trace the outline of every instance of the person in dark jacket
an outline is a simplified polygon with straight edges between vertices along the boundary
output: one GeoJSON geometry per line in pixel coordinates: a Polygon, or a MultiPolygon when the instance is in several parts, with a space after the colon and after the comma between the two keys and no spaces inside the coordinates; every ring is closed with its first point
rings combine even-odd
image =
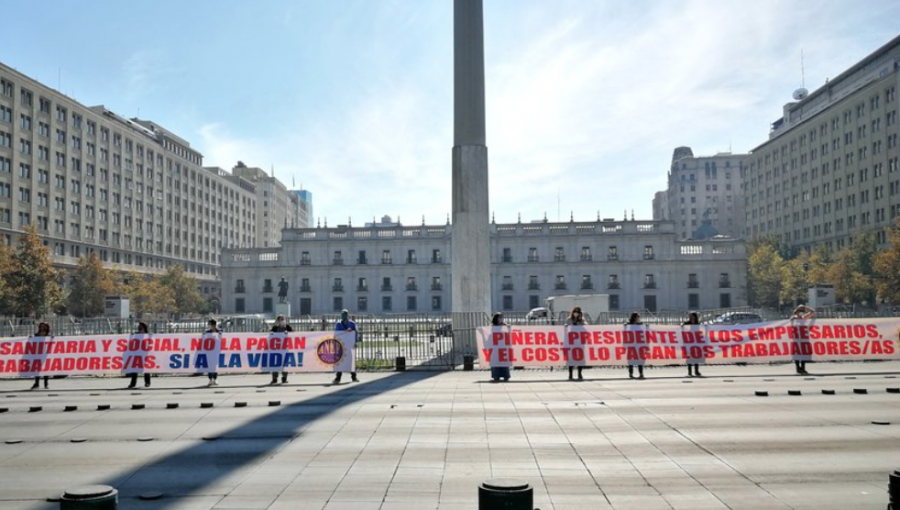
{"type": "MultiPolygon", "coordinates": [[[[695,359],[693,363],[689,361],[687,364],[688,372],[688,377],[702,377],[699,371],[699,363],[697,363],[695,359]]],[[[688,320],[683,323],[682,326],[695,326],[700,324],[699,319],[697,312],[690,312],[689,315],[688,320]]]]}
{"type": "MultiPolygon", "coordinates": [[[[284,333],[293,331],[292,327],[287,323],[284,315],[278,315],[275,322],[270,331],[273,333],[284,333]]],[[[274,385],[278,383],[278,371],[273,371],[270,385],[274,385]]],[[[281,371],[281,383],[285,385],[288,381],[288,373],[285,371],[281,371]]]]}
{"type": "MultiPolygon", "coordinates": [[[[501,367],[491,367],[491,376],[493,382],[499,382],[501,378],[505,382],[509,381],[511,373],[509,366],[505,366],[501,367]]],[[[495,312],[492,317],[491,324],[493,327],[502,326],[506,326],[501,312],[495,312]]]]}
{"type": "MultiPolygon", "coordinates": [[[[345,331],[352,331],[356,333],[356,341],[359,342],[359,333],[355,322],[349,319],[349,311],[345,309],[341,311],[340,320],[335,324],[334,331],[338,332],[345,331]]],[[[341,382],[342,372],[336,372],[333,384],[338,384],[341,382]]],[[[359,382],[356,371],[351,372],[351,380],[354,382],[359,382]]],[[[323,324],[325,320],[323,316],[323,324]]]]}
{"type": "MultiPolygon", "coordinates": [[[[587,324],[583,314],[582,310],[579,306],[575,306],[571,311],[565,325],[570,326],[583,326],[587,324]]],[[[578,380],[583,380],[582,370],[583,372],[583,366],[577,366],[577,376],[578,380]]],[[[569,380],[574,380],[573,374],[576,367],[572,366],[568,366],[569,380]]]]}
{"type": "MultiPolygon", "coordinates": [[[[638,379],[644,379],[643,360],[630,360],[629,358],[628,363],[629,361],[628,368],[629,378],[634,378],[633,370],[635,365],[638,367],[639,373],[638,379]]],[[[641,325],[642,323],[638,312],[633,312],[630,316],[628,321],[626,324],[626,328],[628,326],[641,325]]]]}

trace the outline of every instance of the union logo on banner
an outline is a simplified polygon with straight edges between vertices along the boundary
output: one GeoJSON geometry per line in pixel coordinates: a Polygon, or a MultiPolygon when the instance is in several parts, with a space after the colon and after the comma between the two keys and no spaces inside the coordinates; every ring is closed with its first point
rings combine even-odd
{"type": "Polygon", "coordinates": [[[346,356],[347,350],[343,342],[335,337],[328,337],[319,341],[316,347],[316,355],[318,360],[323,364],[332,367],[339,364],[346,356]]]}

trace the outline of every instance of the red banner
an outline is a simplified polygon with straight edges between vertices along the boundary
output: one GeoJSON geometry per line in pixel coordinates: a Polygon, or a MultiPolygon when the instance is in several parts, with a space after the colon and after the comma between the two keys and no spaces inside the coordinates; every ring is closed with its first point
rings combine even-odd
{"type": "Polygon", "coordinates": [[[566,366],[699,364],[762,363],[798,360],[817,361],[900,360],[900,318],[853,320],[790,320],[733,326],[711,325],[674,326],[642,325],[554,326],[503,326],[485,327],[478,330],[479,359],[482,366],[566,366]]]}
{"type": "Polygon", "coordinates": [[[355,350],[356,332],[346,332],[202,334],[168,334],[43,337],[28,337],[0,339],[0,376],[72,375],[145,373],[270,372],[318,372],[351,371],[355,369],[355,350]]]}

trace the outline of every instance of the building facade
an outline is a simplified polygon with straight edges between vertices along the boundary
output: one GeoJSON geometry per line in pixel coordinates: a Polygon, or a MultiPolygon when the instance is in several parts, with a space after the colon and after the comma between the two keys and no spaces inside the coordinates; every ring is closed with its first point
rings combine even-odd
{"type": "Polygon", "coordinates": [[[257,238],[254,245],[258,247],[277,247],[281,239],[281,232],[283,228],[292,228],[298,225],[299,197],[288,190],[286,186],[272,175],[267,175],[264,170],[254,167],[248,167],[239,161],[232,171],[233,175],[244,179],[254,184],[256,192],[256,223],[257,238]]]}
{"type": "Polygon", "coordinates": [[[721,153],[714,156],[694,156],[690,147],[679,147],[674,150],[664,198],[659,196],[654,198],[654,220],[666,219],[673,221],[681,239],[703,239],[717,235],[739,238],[743,237],[745,221],[743,196],[741,190],[741,164],[747,156],[742,154],[721,153]]]}
{"type": "Polygon", "coordinates": [[[313,201],[312,192],[304,189],[290,191],[298,197],[297,204],[297,221],[296,228],[309,228],[313,226],[313,201]]]}
{"type": "Polygon", "coordinates": [[[50,247],[56,266],[68,269],[75,267],[80,257],[96,252],[106,268],[157,275],[173,264],[179,264],[200,281],[202,293],[217,295],[222,248],[255,246],[257,238],[257,184],[217,168],[203,168],[203,156],[186,141],[151,121],[125,118],[102,106],[88,107],[0,63],[0,235],[5,243],[12,243],[25,226],[34,224],[40,237],[50,247]]]}
{"type": "Polygon", "coordinates": [[[808,250],[820,243],[834,249],[845,247],[854,233],[864,230],[876,231],[880,244],[887,242],[883,229],[900,214],[900,157],[897,90],[900,86],[900,36],[810,94],[798,89],[794,96],[799,100],[785,105],[782,118],[773,123],[768,141],[753,150],[744,165],[745,200],[747,219],[746,231],[749,236],[772,235],[793,247],[808,250]]]}
{"type": "MultiPolygon", "coordinates": [[[[674,222],[640,221],[491,224],[491,300],[495,310],[524,311],[543,305],[549,296],[569,294],[610,294],[610,307],[617,310],[706,309],[746,306],[746,253],[744,243],[735,239],[680,241],[674,222]]],[[[362,228],[340,227],[283,230],[281,247],[274,249],[226,250],[223,255],[223,310],[228,313],[273,313],[277,298],[278,283],[283,277],[289,284],[288,298],[294,315],[330,314],[347,307],[357,313],[450,313],[450,271],[451,225],[391,226],[376,223],[362,228]]]]}

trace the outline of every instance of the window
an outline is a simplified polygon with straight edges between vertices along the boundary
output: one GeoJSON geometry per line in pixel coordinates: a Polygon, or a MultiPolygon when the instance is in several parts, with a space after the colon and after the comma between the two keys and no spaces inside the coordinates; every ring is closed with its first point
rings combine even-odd
{"type": "Polygon", "coordinates": [[[503,310],[505,311],[509,311],[513,310],[513,296],[509,295],[504,295],[503,298],[503,310]]]}
{"type": "Polygon", "coordinates": [[[607,288],[610,289],[619,289],[620,287],[620,283],[616,274],[612,274],[608,276],[608,281],[607,288]]]}
{"type": "Polygon", "coordinates": [[[301,253],[301,265],[310,265],[311,261],[310,259],[310,255],[308,251],[305,251],[301,253]]]}
{"type": "Polygon", "coordinates": [[[263,300],[263,312],[266,313],[273,313],[274,309],[273,304],[273,298],[271,297],[264,297],[263,300]]]}
{"type": "Polygon", "coordinates": [[[383,264],[392,264],[392,254],[390,250],[383,250],[381,262],[383,264]]]}
{"type": "Polygon", "coordinates": [[[554,253],[554,261],[557,262],[564,262],[566,259],[563,247],[556,247],[554,253]]]}
{"type": "Polygon", "coordinates": [[[582,260],[580,261],[592,261],[592,259],[591,248],[588,246],[584,246],[586,247],[582,247],[580,259],[582,260]]]}
{"type": "Polygon", "coordinates": [[[357,263],[361,265],[365,265],[367,264],[367,260],[366,251],[364,250],[359,250],[358,255],[357,263]]]}
{"type": "Polygon", "coordinates": [[[582,278],[581,285],[581,289],[584,290],[589,290],[593,289],[593,284],[591,279],[591,275],[583,275],[582,278]]]}
{"type": "Polygon", "coordinates": [[[383,296],[382,299],[382,311],[392,311],[392,297],[390,296],[383,296]]]}
{"type": "Polygon", "coordinates": [[[608,252],[607,259],[610,261],[614,261],[618,260],[618,255],[617,246],[609,246],[608,248],[608,252]]]}
{"type": "Polygon", "coordinates": [[[615,294],[610,294],[609,297],[609,304],[610,310],[619,310],[620,307],[619,302],[619,295],[615,294]]]}
{"type": "Polygon", "coordinates": [[[235,298],[235,312],[237,313],[241,313],[245,312],[245,299],[243,298],[235,298]]]}
{"type": "Polygon", "coordinates": [[[442,259],[441,250],[439,249],[433,249],[432,256],[432,263],[442,263],[442,259]]]}
{"type": "Polygon", "coordinates": [[[431,305],[432,311],[441,311],[442,309],[442,297],[440,296],[432,296],[431,301],[431,305]]]}
{"type": "Polygon", "coordinates": [[[699,294],[693,293],[688,294],[688,309],[695,310],[699,308],[699,294]]]}
{"type": "Polygon", "coordinates": [[[310,279],[308,278],[302,278],[301,281],[301,292],[311,292],[311,288],[310,279]]]}
{"type": "Polygon", "coordinates": [[[648,289],[655,289],[656,287],[656,283],[655,278],[653,274],[646,274],[644,280],[644,284],[643,288],[648,289]]]}
{"type": "Polygon", "coordinates": [[[507,247],[503,248],[503,253],[501,261],[504,263],[511,263],[512,259],[511,248],[507,247]]]}
{"type": "Polygon", "coordinates": [[[564,275],[557,275],[555,279],[555,289],[558,290],[563,290],[567,288],[565,277],[564,275]]]}
{"type": "Polygon", "coordinates": [[[728,273],[720,273],[719,282],[719,288],[730,288],[731,286],[729,275],[728,273]]]}
{"type": "Polygon", "coordinates": [[[12,123],[12,110],[9,108],[0,105],[0,121],[8,123],[12,123]]]}
{"type": "Polygon", "coordinates": [[[408,250],[406,261],[407,264],[415,264],[417,263],[417,259],[415,250],[410,249],[412,250],[408,250]]]}
{"type": "Polygon", "coordinates": [[[361,292],[365,292],[368,290],[367,279],[364,277],[360,277],[359,279],[358,277],[357,291],[361,292]]]}
{"type": "Polygon", "coordinates": [[[391,291],[392,289],[391,281],[390,277],[383,277],[382,282],[381,290],[384,291],[391,291]]]}
{"type": "Polygon", "coordinates": [[[364,312],[368,310],[368,300],[366,296],[361,296],[357,298],[357,311],[362,312],[364,312]]]}
{"type": "Polygon", "coordinates": [[[655,258],[653,246],[648,245],[644,247],[644,251],[643,256],[644,260],[652,260],[655,258]]]}
{"type": "Polygon", "coordinates": [[[531,275],[533,276],[529,276],[528,290],[540,290],[539,282],[538,281],[538,277],[535,275],[531,275]]]}
{"type": "Polygon", "coordinates": [[[415,277],[407,277],[406,290],[409,291],[413,291],[417,290],[417,286],[415,277]]]}
{"type": "Polygon", "coordinates": [[[343,265],[343,260],[341,251],[338,250],[334,252],[333,261],[333,265],[343,265]]]}
{"type": "Polygon", "coordinates": [[[406,300],[407,304],[406,310],[409,311],[413,311],[413,312],[417,310],[417,296],[407,296],[406,300]]]}
{"type": "Polygon", "coordinates": [[[333,298],[333,311],[337,311],[338,312],[344,309],[343,302],[343,297],[341,296],[336,296],[334,297],[333,298]]]}
{"type": "Polygon", "coordinates": [[[697,275],[698,274],[692,273],[688,275],[688,288],[699,288],[699,281],[697,275]]]}
{"type": "Polygon", "coordinates": [[[528,258],[528,262],[537,262],[539,261],[537,249],[536,247],[530,247],[529,250],[528,258]]]}

